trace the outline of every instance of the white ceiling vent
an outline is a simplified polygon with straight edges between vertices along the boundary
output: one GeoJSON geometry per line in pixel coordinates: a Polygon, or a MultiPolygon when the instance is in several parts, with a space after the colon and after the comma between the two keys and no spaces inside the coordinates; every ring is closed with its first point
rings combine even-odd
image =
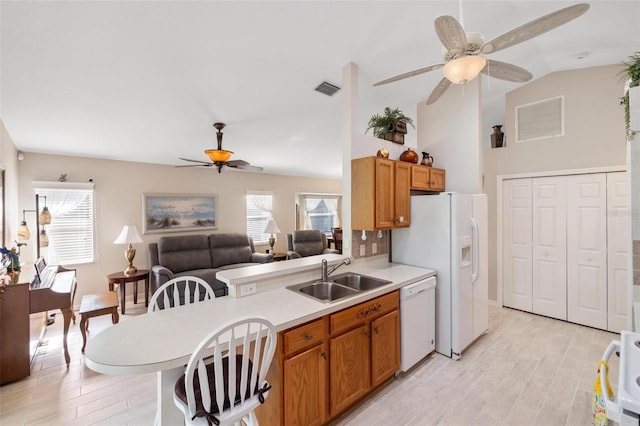
{"type": "Polygon", "coordinates": [[[338,91],[340,90],[340,87],[334,85],[325,81],[318,85],[314,90],[315,90],[328,96],[332,96],[333,95],[338,91]]]}
{"type": "Polygon", "coordinates": [[[555,137],[564,135],[564,97],[560,96],[516,107],[516,121],[515,125],[516,135],[516,142],[525,142],[555,137]]]}

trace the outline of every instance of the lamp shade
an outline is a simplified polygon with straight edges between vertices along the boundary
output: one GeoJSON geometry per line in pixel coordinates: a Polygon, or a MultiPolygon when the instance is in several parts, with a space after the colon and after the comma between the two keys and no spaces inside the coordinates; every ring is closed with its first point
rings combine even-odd
{"type": "Polygon", "coordinates": [[[233,153],[232,151],[222,150],[220,149],[216,150],[210,149],[212,150],[205,150],[205,152],[213,162],[224,162],[228,160],[231,156],[233,153]]]}
{"type": "Polygon", "coordinates": [[[477,55],[470,55],[466,56],[463,56],[450,61],[444,66],[443,71],[444,76],[454,84],[463,84],[475,78],[482,70],[486,64],[486,60],[484,57],[477,55]]]}
{"type": "Polygon", "coordinates": [[[135,226],[125,225],[119,235],[114,242],[114,244],[125,244],[138,243],[143,242],[135,226]]]}
{"type": "Polygon", "coordinates": [[[49,239],[44,229],[43,229],[40,231],[39,238],[40,247],[48,247],[49,243],[49,239]]]}
{"type": "Polygon", "coordinates": [[[272,234],[279,233],[281,232],[276,223],[274,219],[269,219],[265,228],[263,232],[266,234],[272,234]]]}
{"type": "Polygon", "coordinates": [[[28,240],[30,237],[30,231],[27,225],[26,221],[22,221],[18,229],[17,234],[18,239],[23,240],[28,240]]]}
{"type": "Polygon", "coordinates": [[[42,225],[46,225],[51,224],[51,218],[52,220],[51,214],[47,206],[44,206],[39,216],[39,223],[42,225]]]}

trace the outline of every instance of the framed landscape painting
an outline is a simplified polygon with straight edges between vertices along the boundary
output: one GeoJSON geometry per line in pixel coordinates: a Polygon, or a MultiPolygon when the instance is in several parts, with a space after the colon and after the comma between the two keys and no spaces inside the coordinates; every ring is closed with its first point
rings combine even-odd
{"type": "Polygon", "coordinates": [[[217,228],[216,215],[216,195],[188,194],[181,195],[169,194],[143,194],[143,233],[158,233],[199,230],[211,230],[217,228]]]}

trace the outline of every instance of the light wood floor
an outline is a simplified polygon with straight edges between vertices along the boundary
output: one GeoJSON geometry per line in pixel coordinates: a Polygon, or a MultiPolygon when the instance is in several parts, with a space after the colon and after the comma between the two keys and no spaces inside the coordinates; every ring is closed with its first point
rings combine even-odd
{"type": "MultiPolygon", "coordinates": [[[[490,307],[490,331],[471,346],[457,362],[436,353],[383,386],[336,421],[334,425],[589,425],[592,390],[599,360],[608,343],[619,335],[508,309],[490,307]]],[[[81,353],[82,339],[77,325],[72,325],[69,340],[71,364],[68,370],[64,364],[61,339],[62,317],[47,330],[46,343],[39,351],[29,378],[0,387],[0,425],[152,425],[154,420],[156,391],[154,374],[131,376],[109,376],[96,373],[85,367],[81,353]]],[[[110,316],[90,319],[90,335],[110,326],[110,316]]],[[[130,300],[127,305],[127,315],[120,317],[123,322],[135,314],[144,312],[143,303],[134,306],[130,300]]],[[[617,382],[618,364],[613,360],[610,375],[614,389],[617,382]]]]}

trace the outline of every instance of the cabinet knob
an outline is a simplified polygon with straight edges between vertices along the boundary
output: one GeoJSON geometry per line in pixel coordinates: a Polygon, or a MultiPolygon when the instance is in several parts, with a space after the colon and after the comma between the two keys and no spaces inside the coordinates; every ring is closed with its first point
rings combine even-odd
{"type": "Polygon", "coordinates": [[[325,360],[327,359],[327,355],[326,352],[321,352],[321,354],[320,354],[323,359],[325,360]]]}
{"type": "Polygon", "coordinates": [[[307,334],[304,336],[304,340],[308,341],[313,339],[313,336],[307,334]]]}
{"type": "Polygon", "coordinates": [[[379,330],[377,326],[376,325],[373,329],[377,335],[378,333],[379,335],[379,330]]]}

